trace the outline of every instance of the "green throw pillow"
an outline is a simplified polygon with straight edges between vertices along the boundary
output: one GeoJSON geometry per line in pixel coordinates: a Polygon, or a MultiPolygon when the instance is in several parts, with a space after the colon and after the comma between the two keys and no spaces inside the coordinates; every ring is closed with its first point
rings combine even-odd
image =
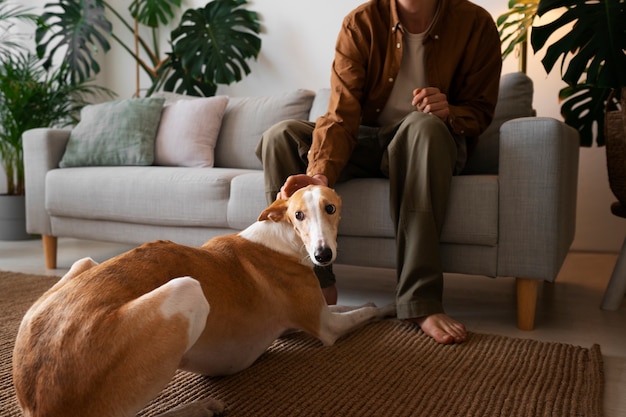
{"type": "Polygon", "coordinates": [[[59,167],[137,165],[152,165],[154,161],[154,146],[156,134],[159,125],[164,98],[147,98],[127,99],[86,106],[82,109],[80,121],[71,132],[65,152],[59,167]]]}

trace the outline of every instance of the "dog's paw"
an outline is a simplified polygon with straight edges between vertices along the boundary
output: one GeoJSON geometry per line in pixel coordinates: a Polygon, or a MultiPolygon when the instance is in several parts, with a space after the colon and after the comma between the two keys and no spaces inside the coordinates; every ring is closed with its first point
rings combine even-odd
{"type": "Polygon", "coordinates": [[[206,398],[204,399],[198,400],[188,404],[184,404],[162,414],[157,415],[156,417],[214,417],[222,415],[224,412],[225,407],[223,402],[213,398],[206,398]]]}

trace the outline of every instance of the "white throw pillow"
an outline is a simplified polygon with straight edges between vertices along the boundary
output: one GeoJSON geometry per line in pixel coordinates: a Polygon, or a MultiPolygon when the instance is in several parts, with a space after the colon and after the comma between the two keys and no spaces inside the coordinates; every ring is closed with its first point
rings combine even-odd
{"type": "Polygon", "coordinates": [[[221,126],[222,119],[228,102],[228,96],[217,96],[204,98],[183,99],[165,104],[163,109],[155,143],[155,164],[167,166],[210,167],[214,166],[214,150],[221,126]]]}

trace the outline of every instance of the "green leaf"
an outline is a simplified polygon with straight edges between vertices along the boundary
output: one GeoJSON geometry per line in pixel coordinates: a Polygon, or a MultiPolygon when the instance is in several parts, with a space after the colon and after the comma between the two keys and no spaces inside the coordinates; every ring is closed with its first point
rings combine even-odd
{"type": "Polygon", "coordinates": [[[580,137],[580,146],[591,146],[595,140],[598,146],[603,146],[605,141],[604,130],[604,117],[606,105],[611,89],[605,88],[600,88],[586,84],[580,84],[573,87],[569,86],[562,89],[559,93],[559,98],[563,101],[561,107],[561,114],[564,118],[566,124],[573,127],[578,130],[580,137]]]}
{"type": "Polygon", "coordinates": [[[217,85],[212,83],[203,81],[191,76],[182,66],[180,60],[174,55],[170,53],[170,59],[159,70],[159,81],[153,87],[148,95],[152,94],[152,90],[157,90],[161,88],[165,91],[176,92],[174,93],[207,97],[216,95],[217,85]]]}
{"type": "Polygon", "coordinates": [[[110,90],[87,84],[74,84],[66,82],[66,67],[62,65],[54,70],[46,70],[39,59],[31,54],[15,54],[1,58],[0,64],[0,159],[7,173],[7,186],[9,194],[22,194],[24,190],[22,136],[23,132],[32,128],[63,126],[76,122],[80,109],[87,104],[86,97],[102,94],[112,96],[110,90]]]}
{"type": "Polygon", "coordinates": [[[68,66],[68,76],[73,83],[85,82],[100,71],[100,67],[95,57],[101,49],[104,53],[110,49],[108,39],[112,30],[112,25],[106,17],[103,0],[61,0],[57,3],[48,3],[45,7],[46,12],[41,16],[41,22],[36,31],[37,54],[41,58],[45,58],[44,67],[49,69],[54,61],[63,62],[68,66]]]}
{"type": "Polygon", "coordinates": [[[16,32],[14,29],[15,25],[20,21],[32,23],[37,21],[37,16],[31,13],[29,9],[22,6],[8,3],[4,0],[0,0],[0,57],[5,55],[27,50],[25,42],[26,34],[16,32]]]}
{"type": "Polygon", "coordinates": [[[141,24],[154,28],[158,27],[161,24],[165,26],[169,24],[175,16],[175,9],[179,9],[181,6],[181,0],[133,0],[129,8],[132,17],[137,19],[141,24]]]}
{"type": "Polygon", "coordinates": [[[530,29],[535,18],[539,0],[509,0],[509,10],[498,17],[497,24],[499,31],[501,43],[507,45],[502,53],[502,59],[505,59],[509,54],[513,52],[516,46],[521,43],[526,41],[530,29]]]}
{"type": "Polygon", "coordinates": [[[572,86],[580,83],[583,77],[583,73],[587,73],[585,82],[599,87],[616,88],[626,85],[626,0],[541,0],[537,12],[540,16],[548,12],[564,8],[559,18],[547,24],[532,29],[531,43],[535,53],[544,48],[553,34],[559,30],[563,30],[563,35],[549,46],[542,62],[547,72],[551,72],[555,64],[560,60],[562,79],[572,86]]]}
{"type": "Polygon", "coordinates": [[[162,83],[166,89],[176,85],[178,89],[182,85],[196,87],[188,94],[197,94],[199,82],[211,86],[239,81],[251,71],[247,63],[248,59],[257,57],[261,47],[261,41],[257,34],[261,31],[257,13],[246,10],[243,6],[247,4],[246,0],[214,0],[203,8],[188,10],[183,14],[180,25],[171,33],[173,49],[172,56],[176,63],[167,74],[168,80],[162,83]]]}

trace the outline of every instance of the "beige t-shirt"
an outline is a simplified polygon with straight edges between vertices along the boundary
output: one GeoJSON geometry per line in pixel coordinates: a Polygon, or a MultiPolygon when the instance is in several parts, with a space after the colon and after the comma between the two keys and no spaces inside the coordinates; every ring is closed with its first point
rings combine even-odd
{"type": "Polygon", "coordinates": [[[392,125],[398,122],[412,111],[416,111],[416,109],[411,103],[413,96],[412,92],[416,88],[423,88],[428,85],[425,74],[424,63],[424,45],[423,43],[426,32],[418,34],[412,34],[404,29],[403,38],[403,51],[400,69],[392,90],[390,97],[380,115],[378,121],[380,126],[392,125]]]}

